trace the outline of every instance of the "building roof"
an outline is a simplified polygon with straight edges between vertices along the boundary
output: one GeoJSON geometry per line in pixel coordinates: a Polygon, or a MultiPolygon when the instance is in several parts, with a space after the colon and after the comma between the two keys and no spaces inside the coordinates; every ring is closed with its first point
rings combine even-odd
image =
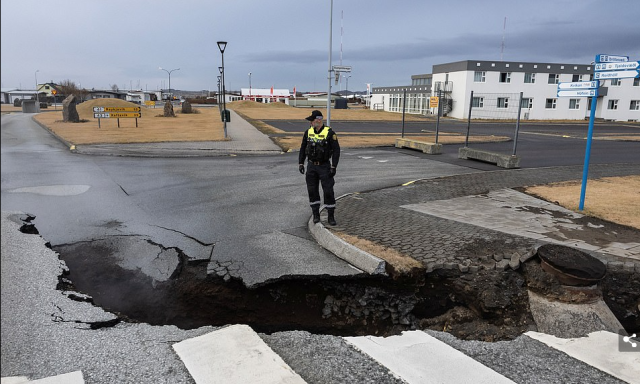
{"type": "Polygon", "coordinates": [[[571,73],[580,74],[591,73],[593,70],[593,65],[589,64],[550,63],[536,62],[500,61],[469,60],[433,65],[432,70],[433,74],[450,72],[465,71],[488,71],[511,72],[561,73],[571,73]]]}

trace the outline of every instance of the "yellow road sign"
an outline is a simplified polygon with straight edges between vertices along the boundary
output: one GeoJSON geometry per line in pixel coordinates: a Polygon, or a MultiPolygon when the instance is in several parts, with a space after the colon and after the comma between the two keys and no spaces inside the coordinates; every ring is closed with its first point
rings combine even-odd
{"type": "Polygon", "coordinates": [[[437,108],[438,106],[439,99],[436,95],[436,97],[430,97],[430,108],[437,108]]]}
{"type": "Polygon", "coordinates": [[[155,106],[156,102],[152,100],[148,101],[145,101],[145,105],[151,106],[155,106]]]}
{"type": "Polygon", "coordinates": [[[122,113],[117,113],[109,112],[107,113],[94,113],[94,118],[141,118],[141,113],[126,113],[128,112],[122,113]]]}
{"type": "Polygon", "coordinates": [[[93,112],[99,113],[100,112],[139,112],[141,111],[141,107],[93,107],[93,112]]]}

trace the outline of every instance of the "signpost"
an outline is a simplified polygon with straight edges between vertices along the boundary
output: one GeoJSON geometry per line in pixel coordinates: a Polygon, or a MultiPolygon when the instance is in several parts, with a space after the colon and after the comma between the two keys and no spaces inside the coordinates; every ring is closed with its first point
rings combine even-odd
{"type": "Polygon", "coordinates": [[[331,68],[336,72],[351,72],[352,68],[351,66],[343,66],[335,65],[331,68]]]}
{"type": "MultiPolygon", "coordinates": [[[[599,54],[595,56],[594,76],[595,82],[589,82],[597,84],[593,88],[594,94],[588,96],[592,97],[589,125],[585,155],[579,207],[580,212],[584,209],[584,202],[585,198],[591,146],[597,101],[599,80],[603,79],[633,78],[640,77],[640,72],[638,69],[640,62],[629,62],[629,56],[599,54]]],[[[561,92],[572,92],[570,91],[558,91],[558,96],[570,96],[568,95],[560,95],[561,92]]],[[[560,88],[560,83],[558,89],[571,89],[571,87],[565,88],[560,88]]]]}
{"type": "Polygon", "coordinates": [[[100,119],[105,118],[116,118],[118,123],[118,127],[120,127],[119,118],[136,118],[136,127],[138,127],[137,119],[141,117],[141,107],[93,107],[94,117],[98,119],[98,124],[100,129],[100,119]]]}
{"type": "Polygon", "coordinates": [[[635,70],[610,71],[599,72],[596,70],[594,77],[596,79],[608,79],[629,78],[633,78],[637,77],[640,72],[637,69],[635,70]]]}
{"type": "Polygon", "coordinates": [[[600,55],[596,55],[595,62],[598,63],[603,63],[622,62],[627,62],[629,61],[629,57],[627,56],[613,55],[602,54],[598,54],[600,55]]]}
{"type": "Polygon", "coordinates": [[[585,90],[568,90],[558,91],[557,94],[558,97],[597,97],[598,95],[598,90],[596,89],[587,89],[585,90]]]}

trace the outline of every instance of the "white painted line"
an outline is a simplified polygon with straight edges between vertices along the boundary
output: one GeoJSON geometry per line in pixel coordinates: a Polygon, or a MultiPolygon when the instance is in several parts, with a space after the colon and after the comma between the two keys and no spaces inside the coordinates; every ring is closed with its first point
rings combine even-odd
{"type": "Polygon", "coordinates": [[[529,331],[525,335],[563,352],[572,357],[629,383],[640,383],[640,352],[620,352],[619,347],[619,335],[615,333],[604,331],[591,332],[588,337],[564,339],[547,334],[529,331]]]}
{"type": "Polygon", "coordinates": [[[347,337],[345,340],[386,367],[399,377],[409,383],[424,384],[436,383],[477,384],[485,383],[489,384],[512,383],[514,382],[450,346],[421,331],[406,331],[401,335],[384,338],[371,336],[359,337],[347,337]]]}
{"type": "Polygon", "coordinates": [[[0,380],[0,384],[21,384],[25,383],[36,384],[84,384],[85,382],[81,371],[75,371],[69,373],[48,377],[35,380],[29,380],[29,378],[24,376],[4,377],[0,380]]]}
{"type": "Polygon", "coordinates": [[[193,378],[197,384],[211,384],[215,383],[234,384],[243,384],[247,383],[258,384],[302,384],[306,382],[284,362],[281,357],[271,350],[257,334],[248,325],[234,325],[197,337],[174,344],[173,347],[184,363],[193,378]]]}

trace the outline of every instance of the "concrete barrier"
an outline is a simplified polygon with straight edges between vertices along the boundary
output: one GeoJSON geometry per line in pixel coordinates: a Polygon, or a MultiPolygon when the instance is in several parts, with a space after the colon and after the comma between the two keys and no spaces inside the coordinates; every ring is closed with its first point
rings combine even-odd
{"type": "Polygon", "coordinates": [[[473,159],[496,164],[498,166],[504,168],[518,168],[520,159],[518,156],[505,154],[469,148],[467,147],[459,148],[459,153],[458,158],[463,159],[473,159]]]}
{"type": "Polygon", "coordinates": [[[397,138],[395,142],[395,147],[400,148],[407,148],[420,150],[424,153],[429,154],[442,154],[442,144],[425,142],[414,140],[401,138],[397,138]]]}

